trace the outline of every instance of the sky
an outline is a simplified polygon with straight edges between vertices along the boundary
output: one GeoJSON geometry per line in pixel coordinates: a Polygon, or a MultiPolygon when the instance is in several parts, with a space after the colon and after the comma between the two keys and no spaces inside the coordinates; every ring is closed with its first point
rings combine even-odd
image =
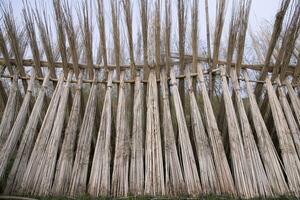
{"type": "MultiPolygon", "coordinates": [[[[281,0],[252,0],[252,4],[250,16],[250,26],[256,26],[265,20],[272,20],[280,4],[281,0]]],[[[22,0],[1,0],[4,2],[12,2],[12,7],[17,17],[21,11],[22,7],[22,0]]],[[[216,0],[209,0],[209,10],[211,17],[214,15],[215,11],[216,0]]],[[[229,2],[227,6],[227,16],[230,16],[231,4],[232,0],[227,1],[229,2]]],[[[200,2],[200,12],[201,10],[204,14],[204,0],[199,0],[200,2]]],[[[70,0],[68,1],[72,4],[78,4],[76,3],[81,1],[79,0],[70,0]]],[[[37,0],[37,2],[51,2],[51,0],[37,0]]],[[[36,0],[27,0],[31,3],[32,3],[33,5],[36,0]]],[[[138,0],[134,0],[133,2],[137,1],[138,0]]],[[[85,0],[80,0],[83,1],[85,0]]]]}
{"type": "MultiPolygon", "coordinates": [[[[268,22],[272,24],[276,13],[280,5],[281,0],[252,0],[252,4],[250,13],[249,28],[253,31],[259,30],[260,26],[268,22]]],[[[199,9],[199,26],[200,32],[199,36],[201,41],[206,42],[205,15],[204,0],[200,0],[199,9]]],[[[14,14],[18,22],[22,22],[21,10],[23,6],[22,0],[1,0],[4,2],[11,2],[13,8],[14,14]]],[[[232,3],[235,0],[227,0],[227,8],[224,29],[222,39],[225,43],[227,41],[228,29],[228,25],[230,20],[232,3]]],[[[134,2],[133,11],[134,14],[133,19],[133,32],[137,32],[140,27],[139,15],[138,0],[131,0],[134,2]]],[[[214,19],[216,7],[216,0],[208,0],[209,4],[210,23],[211,27],[211,31],[213,31],[214,23],[214,19]]],[[[45,4],[46,10],[52,12],[52,10],[46,8],[50,8],[49,1],[51,5],[52,0],[29,0],[27,1],[33,5],[37,2],[40,4],[45,4]]],[[[82,2],[85,0],[68,0],[73,7],[74,8],[78,7],[78,2],[82,2]]],[[[109,6],[107,6],[106,12],[107,24],[110,18],[109,6]]],[[[174,5],[173,12],[174,18],[176,18],[176,0],[172,0],[174,5]]],[[[93,24],[96,28],[95,29],[94,37],[97,37],[98,31],[95,18],[93,24]]],[[[107,34],[111,34],[112,30],[108,27],[107,34]]],[[[134,36],[134,41],[137,41],[137,35],[134,36]]],[[[104,0],[107,4],[110,0],[104,0]]],[[[91,1],[95,3],[92,5],[95,5],[96,0],[91,1]]],[[[149,0],[149,2],[154,2],[154,0],[149,0]]],[[[186,0],[190,2],[192,0],[186,0]]],[[[177,33],[175,31],[174,35],[177,33]]],[[[95,16],[95,13],[92,14],[95,16]]]]}

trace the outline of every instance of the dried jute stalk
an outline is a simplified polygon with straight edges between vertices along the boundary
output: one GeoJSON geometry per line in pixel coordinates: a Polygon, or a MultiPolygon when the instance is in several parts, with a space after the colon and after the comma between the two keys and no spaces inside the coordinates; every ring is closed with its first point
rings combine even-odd
{"type": "Polygon", "coordinates": [[[16,119],[8,137],[2,148],[0,150],[0,180],[2,179],[7,167],[9,160],[12,156],[15,150],[17,143],[19,139],[22,135],[22,131],[24,127],[26,120],[27,117],[30,111],[29,110],[29,106],[32,95],[32,90],[35,78],[35,73],[33,72],[32,76],[31,76],[28,88],[23,100],[22,104],[16,119]]]}
{"type": "Polygon", "coordinates": [[[21,186],[22,188],[22,192],[28,194],[32,194],[34,193],[34,189],[38,185],[40,185],[40,181],[38,181],[39,171],[37,170],[41,167],[45,167],[44,166],[40,166],[40,162],[43,157],[44,153],[46,149],[46,145],[49,139],[55,118],[55,117],[57,110],[63,84],[63,75],[61,75],[59,79],[59,81],[53,94],[49,105],[44,119],[42,125],[42,126],[37,137],[34,147],[27,165],[23,178],[21,186]]]}
{"type": "Polygon", "coordinates": [[[94,197],[103,196],[110,196],[111,163],[111,139],[112,129],[112,75],[113,71],[109,71],[107,79],[107,86],[103,106],[101,117],[100,127],[99,128],[97,141],[95,149],[89,181],[88,189],[88,193],[94,197]]]}
{"type": "Polygon", "coordinates": [[[266,174],[268,178],[272,191],[274,195],[283,195],[289,192],[288,186],[285,180],[284,174],[281,167],[281,162],[271,138],[269,134],[268,130],[264,121],[254,94],[253,88],[251,86],[248,75],[246,71],[244,71],[244,76],[246,83],[246,87],[249,99],[250,104],[250,108],[252,119],[254,126],[258,143],[258,148],[260,152],[260,155],[264,165],[266,174]]]}
{"type": "Polygon", "coordinates": [[[183,167],[183,173],[185,182],[187,187],[187,191],[189,195],[196,196],[202,193],[202,190],[198,172],[197,171],[197,167],[191,143],[189,136],[189,133],[187,127],[183,109],[181,102],[180,95],[178,90],[177,83],[175,76],[174,68],[171,68],[170,73],[171,80],[170,85],[175,108],[176,117],[178,125],[178,134],[180,150],[183,167]]]}
{"type": "Polygon", "coordinates": [[[266,84],[268,96],[269,101],[275,126],[281,152],[281,156],[283,160],[284,167],[286,174],[289,187],[290,191],[295,195],[299,197],[300,193],[300,163],[299,158],[296,151],[291,134],[291,132],[289,128],[281,106],[279,101],[277,97],[271,82],[269,78],[266,78],[266,84]]]}
{"type": "Polygon", "coordinates": [[[76,137],[79,131],[78,130],[80,126],[80,116],[81,104],[82,100],[81,97],[82,77],[82,73],[79,73],[78,80],[76,87],[76,91],[73,100],[72,108],[70,114],[70,115],[66,129],[64,139],[62,146],[61,151],[56,169],[55,176],[52,188],[52,194],[57,195],[55,196],[67,195],[68,189],[70,183],[72,170],[73,166],[76,137]]]}
{"type": "Polygon", "coordinates": [[[140,74],[137,72],[135,79],[134,89],[133,108],[133,118],[131,148],[130,168],[129,185],[130,193],[137,195],[143,195],[144,191],[144,167],[145,169],[144,162],[144,139],[145,139],[143,127],[143,119],[144,115],[143,110],[144,110],[143,103],[143,92],[140,74]]]}
{"type": "Polygon", "coordinates": [[[186,73],[189,95],[190,105],[191,119],[193,135],[193,138],[196,148],[197,155],[199,167],[200,178],[203,192],[206,194],[220,194],[221,192],[214,161],[212,151],[208,139],[205,128],[203,124],[202,119],[197,103],[194,91],[193,90],[193,86],[192,80],[190,74],[190,68],[188,65],[186,68],[186,73]]]}
{"type": "Polygon", "coordinates": [[[112,192],[111,190],[113,196],[127,196],[128,192],[129,178],[128,180],[129,170],[129,145],[130,137],[129,130],[126,113],[126,101],[125,86],[124,81],[125,71],[122,70],[120,73],[120,82],[119,89],[118,102],[116,118],[116,134],[115,149],[114,162],[112,178],[112,192]]]}
{"type": "Polygon", "coordinates": [[[165,195],[164,170],[163,166],[162,145],[160,127],[159,113],[158,98],[158,92],[156,78],[155,70],[151,68],[148,80],[147,97],[146,135],[145,146],[145,189],[144,193],[148,195],[165,195]]]}
{"type": "Polygon", "coordinates": [[[74,163],[69,188],[69,194],[72,196],[80,195],[86,192],[86,186],[88,178],[88,169],[90,152],[92,139],[92,135],[94,131],[94,127],[96,111],[97,95],[97,79],[98,73],[97,70],[94,74],[94,77],[92,87],[91,86],[89,97],[87,102],[83,119],[79,135],[74,163]]]}
{"type": "Polygon", "coordinates": [[[29,118],[20,143],[13,165],[8,177],[5,189],[5,194],[13,194],[20,193],[21,185],[23,178],[28,162],[34,144],[34,140],[37,134],[37,127],[39,119],[45,117],[41,115],[44,104],[44,100],[46,95],[46,91],[48,88],[50,73],[45,78],[42,86],[39,91],[38,96],[35,103],[29,118]]]}
{"type": "Polygon", "coordinates": [[[280,80],[278,78],[277,80],[279,97],[280,102],[286,118],[286,120],[288,124],[294,143],[296,149],[299,156],[300,150],[300,133],[298,125],[293,115],[293,112],[287,99],[286,94],[280,80]]]}
{"type": "Polygon", "coordinates": [[[202,99],[203,97],[204,115],[206,124],[206,128],[212,150],[214,160],[217,174],[222,194],[236,195],[236,190],[234,184],[232,175],[229,166],[226,156],[221,136],[218,127],[211,103],[208,95],[202,70],[202,67],[199,63],[197,66],[197,76],[201,91],[202,99]]]}
{"type": "Polygon", "coordinates": [[[36,186],[34,190],[36,195],[42,196],[49,195],[51,191],[54,175],[58,153],[58,149],[60,142],[64,123],[69,94],[70,86],[70,82],[74,73],[71,69],[68,73],[67,80],[63,87],[61,91],[61,95],[58,107],[56,116],[51,133],[48,141],[46,145],[46,149],[42,158],[41,159],[39,165],[42,166],[38,169],[36,174],[40,173],[39,174],[36,181],[41,183],[36,186]]]}
{"type": "Polygon", "coordinates": [[[255,191],[257,197],[260,196],[273,196],[269,181],[266,174],[265,169],[262,162],[253,134],[246,112],[243,101],[241,97],[240,87],[238,81],[237,72],[235,68],[231,68],[230,72],[231,74],[231,78],[233,86],[235,101],[237,105],[238,112],[240,120],[241,130],[245,152],[247,162],[250,169],[250,173],[252,177],[252,184],[255,191]]]}
{"type": "Polygon", "coordinates": [[[171,195],[186,194],[186,187],[183,176],[182,168],[180,163],[179,156],[176,144],[174,129],[173,127],[171,114],[170,105],[168,86],[166,70],[165,68],[162,68],[160,76],[161,82],[162,98],[163,104],[162,108],[163,110],[162,121],[163,125],[164,143],[164,154],[165,162],[166,194],[171,195]]]}
{"type": "Polygon", "coordinates": [[[299,99],[297,94],[295,90],[293,88],[291,84],[288,80],[287,78],[285,82],[285,83],[287,87],[290,100],[292,104],[292,106],[294,110],[294,111],[298,124],[300,124],[300,99],[299,99]]]}
{"type": "Polygon", "coordinates": [[[246,198],[251,198],[257,196],[257,192],[253,186],[251,178],[250,169],[247,161],[242,138],[237,118],[234,107],[229,90],[227,83],[227,79],[225,75],[225,69],[222,65],[221,70],[223,95],[225,107],[228,126],[229,137],[230,147],[230,153],[233,170],[234,173],[235,183],[239,196],[246,198]]]}
{"type": "Polygon", "coordinates": [[[11,129],[13,125],[15,120],[14,121],[17,105],[16,107],[18,98],[17,100],[18,81],[18,77],[16,74],[13,79],[12,85],[10,86],[9,95],[5,109],[3,113],[2,120],[0,126],[0,148],[1,150],[3,146],[6,141],[11,129]]]}

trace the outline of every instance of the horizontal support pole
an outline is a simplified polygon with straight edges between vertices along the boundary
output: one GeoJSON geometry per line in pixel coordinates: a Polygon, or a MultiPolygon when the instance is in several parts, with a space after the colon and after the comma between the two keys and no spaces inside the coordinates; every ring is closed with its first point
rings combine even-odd
{"type": "MultiPolygon", "coordinates": [[[[19,79],[24,80],[29,80],[30,78],[30,76],[25,76],[27,77],[22,76],[18,76],[19,79]]],[[[1,75],[1,78],[12,79],[13,77],[14,76],[8,75],[1,75]]],[[[93,80],[91,79],[85,79],[81,82],[86,83],[93,83],[93,80]]],[[[125,80],[124,83],[134,84],[135,80],[125,80]]],[[[184,75],[180,75],[175,78],[177,79],[183,79],[187,77],[184,75]]],[[[41,77],[36,77],[35,79],[39,81],[43,81],[45,79],[41,77]]],[[[198,74],[196,73],[191,73],[191,77],[193,78],[198,76],[198,74]]],[[[203,73],[204,75],[208,75],[209,74],[209,70],[204,70],[203,73]]],[[[58,82],[58,79],[50,78],[49,80],[54,82],[58,82]]],[[[99,83],[106,83],[108,82],[104,80],[100,80],[96,82],[99,83]]],[[[111,81],[115,84],[119,84],[120,82],[121,81],[116,80],[111,81]]],[[[147,83],[149,81],[145,80],[140,81],[143,83],[147,83]]],[[[215,73],[220,69],[216,69],[211,72],[215,73]]],[[[72,80],[71,83],[77,83],[77,81],[76,80],[72,80]]],[[[160,79],[157,79],[157,82],[160,82],[160,79]]],[[[170,80],[170,78],[167,79],[170,80]]]]}
{"type": "MultiPolygon", "coordinates": [[[[263,68],[264,64],[243,64],[242,63],[241,68],[245,69],[249,69],[257,71],[261,71],[263,68]]],[[[292,75],[295,69],[296,69],[296,65],[289,65],[287,71],[287,75],[292,75]]],[[[198,55],[197,60],[199,62],[203,62],[208,63],[208,61],[209,59],[205,57],[199,57],[198,55]]],[[[185,55],[185,62],[187,63],[191,63],[193,58],[192,59],[192,55],[185,55]]],[[[225,65],[225,67],[228,63],[225,61],[219,60],[217,64],[220,65],[225,65]]],[[[274,67],[275,67],[274,65],[270,65],[267,67],[268,71],[268,72],[272,72],[274,67]]],[[[171,58],[179,59],[179,56],[176,55],[178,53],[173,53],[174,55],[171,56],[171,58]]],[[[237,64],[233,62],[231,63],[231,67],[233,67],[237,64]]]]}
{"type": "MultiPolygon", "coordinates": [[[[242,63],[241,68],[245,69],[249,69],[257,71],[261,71],[264,65],[262,64],[243,64],[242,63]]],[[[34,63],[33,59],[24,59],[23,62],[23,66],[28,67],[33,67],[34,63]]],[[[287,71],[287,75],[292,75],[296,67],[296,65],[289,65],[287,71]]],[[[192,55],[185,55],[185,64],[191,64],[192,62],[192,55]]],[[[208,63],[208,58],[204,57],[197,57],[197,61],[200,62],[208,63]]],[[[105,65],[93,65],[94,70],[95,69],[105,69],[105,65]]],[[[55,62],[54,64],[56,68],[62,68],[63,65],[62,62],[55,62]]],[[[122,65],[120,66],[121,70],[123,70],[130,69],[131,65],[122,65]]],[[[50,64],[46,61],[41,61],[41,67],[48,67],[49,65],[50,64]]],[[[136,64],[135,67],[139,70],[143,69],[144,65],[145,64],[136,64]]],[[[180,61],[174,61],[169,63],[170,66],[179,65],[180,61]]],[[[79,68],[82,69],[86,69],[89,67],[85,64],[79,64],[79,68]]],[[[227,65],[227,63],[228,62],[219,60],[217,65],[227,65]]],[[[109,65],[107,66],[108,70],[116,69],[116,65],[109,65]]],[[[15,59],[11,59],[9,60],[11,65],[15,65],[16,63],[15,59]]],[[[272,72],[272,71],[274,67],[275,66],[271,65],[269,66],[268,67],[268,72],[272,72]]],[[[0,65],[5,65],[5,62],[3,58],[0,58],[0,65]]],[[[68,68],[70,69],[74,68],[72,63],[68,63],[68,68]]],[[[173,55],[172,58],[179,59],[179,56],[173,55]]],[[[160,66],[166,66],[166,64],[161,62],[160,66]]],[[[231,66],[235,66],[235,63],[231,63],[231,66]]]]}

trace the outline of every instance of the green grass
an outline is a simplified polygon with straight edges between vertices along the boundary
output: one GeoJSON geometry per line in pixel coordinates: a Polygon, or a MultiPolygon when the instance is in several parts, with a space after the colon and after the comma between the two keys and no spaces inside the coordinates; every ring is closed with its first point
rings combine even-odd
{"type": "MultiPolygon", "coordinates": [[[[42,200],[74,200],[72,199],[81,200],[104,200],[108,199],[127,200],[163,200],[176,199],[180,200],[187,199],[192,200],[196,199],[209,200],[237,200],[240,198],[234,198],[226,196],[219,196],[213,195],[205,196],[197,198],[177,197],[178,198],[164,197],[154,197],[144,196],[138,197],[118,198],[103,198],[105,197],[99,198],[91,198],[91,197],[87,195],[84,195],[76,198],[58,197],[39,197],[41,198],[36,197],[32,197],[32,198],[42,200]]],[[[283,196],[285,197],[269,198],[255,198],[252,200],[294,200],[298,199],[294,197],[289,197],[283,196]]],[[[0,195],[0,200],[1,200],[1,193],[0,195]]]]}
{"type": "MultiPolygon", "coordinates": [[[[180,200],[183,199],[190,199],[190,200],[194,199],[213,200],[236,200],[240,198],[235,198],[223,196],[219,196],[211,195],[210,196],[206,196],[197,198],[177,197],[178,198],[157,197],[136,197],[120,198],[116,198],[114,199],[125,200],[148,200],[152,199],[155,200],[176,199],[180,200]]],[[[255,198],[252,200],[295,200],[298,198],[292,197],[279,197],[275,198],[255,198]]],[[[38,198],[38,199],[43,200],[67,200],[74,199],[76,198],[57,197],[56,198],[50,197],[46,197],[42,198],[38,198]]],[[[92,198],[88,196],[82,196],[75,199],[80,200],[91,200],[95,199],[99,200],[112,199],[114,198],[92,198]]]]}

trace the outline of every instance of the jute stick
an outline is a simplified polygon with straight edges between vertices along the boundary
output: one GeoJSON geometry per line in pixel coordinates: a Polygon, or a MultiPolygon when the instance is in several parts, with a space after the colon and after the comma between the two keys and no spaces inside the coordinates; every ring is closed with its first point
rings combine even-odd
{"type": "Polygon", "coordinates": [[[183,167],[183,172],[184,178],[187,188],[188,194],[194,196],[198,195],[203,192],[202,191],[201,185],[199,177],[197,170],[196,162],[194,156],[188,130],[187,127],[183,109],[182,106],[180,96],[178,89],[174,71],[173,67],[170,71],[171,83],[170,81],[172,95],[175,107],[175,111],[177,120],[178,128],[179,134],[178,132],[180,150],[183,167]]]}
{"type": "Polygon", "coordinates": [[[147,105],[146,128],[145,154],[145,189],[144,193],[150,195],[164,195],[165,193],[164,173],[163,166],[162,146],[161,139],[159,114],[158,97],[157,85],[156,78],[155,70],[151,68],[148,80],[147,97],[147,105]]]}
{"type": "Polygon", "coordinates": [[[180,163],[179,156],[176,144],[174,129],[173,127],[171,114],[170,105],[168,86],[166,69],[162,68],[160,77],[161,81],[162,98],[163,104],[162,109],[163,113],[163,117],[162,121],[163,125],[164,143],[164,153],[165,163],[166,195],[181,195],[186,193],[186,187],[183,176],[182,167],[180,163]]]}
{"type": "Polygon", "coordinates": [[[234,175],[235,183],[239,196],[246,198],[251,198],[257,196],[257,192],[252,184],[251,176],[249,166],[247,162],[243,143],[239,126],[231,97],[227,83],[227,79],[225,75],[225,69],[222,65],[221,69],[222,77],[222,85],[225,108],[228,126],[229,139],[230,147],[230,153],[233,170],[234,175]]]}
{"type": "Polygon", "coordinates": [[[31,77],[30,82],[28,86],[26,94],[24,98],[20,109],[16,119],[8,137],[1,150],[0,151],[0,180],[2,179],[7,167],[9,160],[12,156],[15,150],[17,143],[19,139],[22,135],[22,131],[28,114],[29,114],[29,106],[32,95],[32,90],[35,78],[35,74],[34,71],[31,77]]]}
{"type": "Polygon", "coordinates": [[[85,110],[84,116],[79,135],[74,163],[69,188],[69,194],[72,196],[80,195],[86,192],[86,186],[88,177],[87,177],[89,161],[90,152],[91,146],[92,134],[94,130],[94,124],[96,112],[96,107],[97,77],[98,73],[94,73],[94,78],[85,110]]]}
{"type": "Polygon", "coordinates": [[[97,141],[95,149],[91,171],[89,180],[88,193],[94,197],[101,196],[109,196],[110,194],[111,165],[111,150],[112,118],[112,75],[113,71],[109,71],[107,79],[107,86],[104,100],[100,126],[99,128],[97,141]]]}
{"type": "Polygon", "coordinates": [[[55,176],[52,188],[52,194],[59,196],[63,195],[67,195],[68,189],[70,182],[74,159],[75,144],[80,125],[81,104],[82,100],[81,93],[82,93],[81,89],[82,85],[82,71],[78,77],[78,82],[76,86],[76,91],[73,100],[72,108],[66,129],[64,139],[62,146],[61,151],[56,169],[55,176]]]}
{"type": "Polygon", "coordinates": [[[144,98],[143,97],[143,92],[140,74],[138,72],[135,77],[134,92],[133,117],[132,134],[131,151],[130,168],[129,185],[130,189],[130,193],[137,195],[143,195],[144,191],[144,168],[145,170],[144,161],[144,139],[145,139],[143,127],[143,115],[144,117],[143,110],[144,110],[143,103],[144,98]]]}
{"type": "Polygon", "coordinates": [[[300,137],[299,133],[300,133],[298,125],[294,117],[293,112],[288,101],[283,87],[280,80],[278,79],[277,78],[278,87],[279,99],[287,121],[294,143],[295,147],[297,151],[298,155],[300,155],[300,137]]]}
{"type": "Polygon", "coordinates": [[[46,145],[50,135],[52,129],[56,114],[59,100],[60,99],[63,81],[63,74],[60,78],[52,97],[46,113],[45,117],[43,121],[42,126],[37,137],[34,147],[27,165],[23,178],[21,186],[22,188],[22,192],[25,193],[32,194],[35,187],[35,186],[40,184],[40,182],[38,182],[39,171],[38,169],[42,167],[39,164],[42,158],[43,154],[46,149],[46,145]]]}
{"type": "Polygon", "coordinates": [[[297,150],[299,158],[300,156],[299,129],[297,123],[300,124],[300,101],[296,93],[288,79],[286,79],[285,82],[288,92],[292,106],[292,107],[294,111],[293,113],[288,102],[282,90],[282,92],[281,92],[286,105],[284,111],[286,114],[287,119],[291,130],[295,145],[295,146],[297,150]],[[294,117],[292,113],[296,114],[295,115],[295,119],[294,117]]]}
{"type": "Polygon", "coordinates": [[[268,96],[269,101],[275,126],[281,152],[281,155],[283,162],[287,178],[289,187],[291,191],[294,195],[299,196],[300,188],[300,163],[299,158],[296,151],[291,134],[291,132],[289,128],[281,106],[270,80],[267,77],[266,84],[268,96]]]}
{"type": "Polygon", "coordinates": [[[118,102],[116,118],[116,133],[115,150],[113,170],[112,179],[112,196],[127,196],[128,192],[128,186],[129,182],[128,178],[129,172],[129,140],[130,136],[126,113],[126,101],[125,86],[124,81],[125,71],[122,70],[120,73],[120,82],[119,89],[118,102]]]}
{"type": "Polygon", "coordinates": [[[31,113],[25,129],[17,153],[11,170],[8,177],[5,189],[5,194],[15,194],[20,192],[21,183],[27,166],[34,143],[35,138],[37,133],[37,127],[39,119],[44,117],[41,113],[43,108],[45,96],[46,96],[46,91],[48,88],[50,73],[45,78],[42,86],[39,91],[38,96],[35,103],[31,113]]]}
{"type": "Polygon", "coordinates": [[[221,191],[218,179],[211,149],[206,132],[205,128],[203,124],[202,119],[197,103],[195,95],[193,88],[193,84],[190,75],[190,68],[188,65],[186,68],[187,85],[188,84],[190,104],[191,119],[193,135],[193,140],[195,144],[198,159],[200,178],[202,186],[202,189],[205,194],[220,194],[221,191]]]}
{"type": "Polygon", "coordinates": [[[241,129],[241,133],[243,138],[243,142],[245,150],[246,160],[248,164],[252,178],[252,183],[253,187],[256,192],[255,196],[272,196],[273,194],[271,189],[270,184],[268,179],[255,141],[251,127],[249,122],[241,95],[239,83],[237,77],[237,72],[235,68],[231,68],[230,73],[233,86],[235,101],[237,105],[238,112],[240,120],[241,129]]]}
{"type": "Polygon", "coordinates": [[[273,192],[276,195],[282,195],[287,194],[289,190],[281,166],[281,162],[274,145],[270,136],[268,130],[264,121],[255,97],[253,89],[250,84],[248,75],[246,71],[244,71],[244,76],[246,83],[246,87],[249,99],[250,104],[250,108],[252,119],[254,126],[258,142],[258,146],[262,160],[264,164],[266,174],[273,192]]]}
{"type": "Polygon", "coordinates": [[[236,190],[234,184],[232,175],[229,166],[226,156],[222,140],[213,110],[208,94],[205,83],[201,65],[197,65],[197,72],[198,76],[197,77],[200,85],[201,93],[203,99],[206,128],[211,146],[215,164],[217,174],[220,185],[221,191],[224,194],[232,195],[236,195],[236,190]]]}
{"type": "Polygon", "coordinates": [[[1,150],[3,146],[6,141],[12,127],[14,123],[15,114],[17,106],[16,107],[17,101],[17,89],[18,91],[17,82],[17,75],[15,75],[13,79],[12,85],[10,87],[8,100],[3,114],[2,119],[0,126],[0,148],[1,150]]]}
{"type": "Polygon", "coordinates": [[[71,69],[68,73],[67,80],[63,87],[61,91],[61,96],[59,104],[57,109],[57,113],[49,139],[46,145],[46,149],[42,158],[39,163],[41,167],[40,172],[38,179],[39,185],[35,189],[35,193],[41,196],[49,195],[50,194],[53,181],[56,164],[58,149],[60,142],[64,123],[69,94],[70,86],[70,82],[74,73],[71,69]]]}

